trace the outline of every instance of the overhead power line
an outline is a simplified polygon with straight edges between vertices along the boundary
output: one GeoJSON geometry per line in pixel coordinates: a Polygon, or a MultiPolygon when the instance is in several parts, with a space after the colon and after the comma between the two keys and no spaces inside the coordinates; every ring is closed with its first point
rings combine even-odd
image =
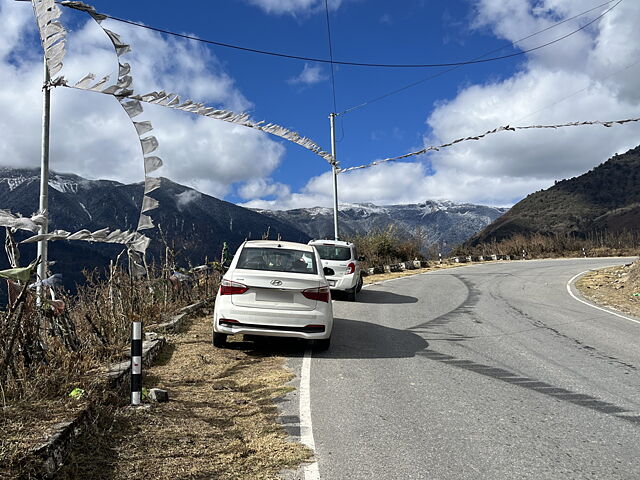
{"type": "MultiPolygon", "coordinates": [[[[343,115],[359,109],[399,93],[426,82],[444,75],[461,67],[468,64],[456,64],[453,67],[413,82],[384,94],[378,96],[349,108],[337,114],[343,115]]],[[[545,28],[513,42],[492,50],[472,59],[474,61],[482,58],[509,47],[514,47],[518,44],[531,38],[554,28],[568,22],[611,4],[616,0],[611,0],[594,7],[558,22],[545,28]]],[[[559,41],[580,31],[592,24],[608,13],[619,4],[623,0],[619,0],[618,2],[600,15],[585,25],[556,41],[559,41]]],[[[517,54],[527,53],[532,50],[528,50],[517,54]]]]}
{"type": "MultiPolygon", "coordinates": [[[[429,68],[459,66],[491,62],[516,57],[547,47],[565,39],[582,30],[601,17],[602,15],[591,22],[572,32],[557,39],[535,47],[510,54],[501,56],[453,62],[415,64],[399,64],[373,63],[349,61],[343,61],[296,55],[258,49],[201,38],[151,26],[105,14],[106,17],[113,20],[165,34],[203,43],[252,53],[297,60],[329,64],[362,67],[391,68],[429,68]]],[[[606,14],[624,0],[617,0],[617,3],[603,14],[606,14]]],[[[612,0],[602,5],[611,3],[616,0],[612,0]]]]}
{"type": "Polygon", "coordinates": [[[398,156],[375,161],[368,164],[340,169],[338,173],[343,173],[361,169],[369,168],[381,164],[400,160],[414,156],[421,155],[431,151],[436,151],[462,142],[474,140],[479,140],[489,135],[504,131],[513,131],[531,129],[556,129],[566,127],[571,127],[589,125],[600,125],[606,127],[611,127],[615,125],[620,125],[633,122],[640,122],[640,118],[633,118],[629,119],[608,121],[583,121],[571,122],[563,124],[547,125],[512,126],[508,125],[495,128],[478,135],[459,138],[451,142],[436,146],[430,146],[417,151],[398,156]]]}

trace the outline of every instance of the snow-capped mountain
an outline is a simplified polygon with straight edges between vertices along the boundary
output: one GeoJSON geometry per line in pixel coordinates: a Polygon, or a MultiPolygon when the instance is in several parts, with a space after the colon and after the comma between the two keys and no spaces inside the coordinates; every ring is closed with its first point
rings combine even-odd
{"type": "MultiPolygon", "coordinates": [[[[437,201],[429,200],[418,204],[391,205],[379,206],[372,204],[340,204],[339,209],[339,229],[341,238],[348,238],[378,230],[383,230],[392,225],[396,228],[398,236],[406,238],[420,234],[425,250],[430,245],[439,244],[445,252],[452,247],[465,241],[501,216],[507,209],[487,206],[468,204],[458,204],[448,201],[437,201]]],[[[333,208],[315,207],[314,208],[272,211],[268,210],[256,210],[257,212],[274,217],[297,227],[313,238],[333,238],[333,208]]]]}
{"type": "MultiPolygon", "coordinates": [[[[245,238],[260,239],[268,230],[271,239],[279,237],[293,241],[307,242],[310,237],[298,229],[275,219],[218,199],[163,178],[160,188],[151,194],[160,202],[159,208],[150,212],[155,224],[159,225],[169,246],[174,250],[179,264],[183,266],[201,264],[206,258],[213,260],[220,257],[223,242],[227,242],[232,253],[245,238]]],[[[61,229],[73,232],[81,229],[96,230],[106,227],[113,229],[133,229],[137,226],[143,193],[143,183],[127,185],[109,180],[88,180],[73,174],[63,174],[52,172],[49,181],[49,230],[61,229]]],[[[51,259],[57,262],[53,269],[54,273],[63,273],[68,287],[71,281],[82,281],[82,270],[105,266],[121,251],[122,246],[58,241],[50,243],[51,259]]],[[[40,173],[38,169],[18,169],[0,168],[0,208],[29,217],[38,210],[40,173]]],[[[152,238],[149,262],[164,256],[165,249],[157,228],[143,232],[152,238]]],[[[23,245],[23,265],[35,257],[35,245],[23,245]]],[[[6,255],[0,255],[0,269],[7,267],[6,255]]]]}

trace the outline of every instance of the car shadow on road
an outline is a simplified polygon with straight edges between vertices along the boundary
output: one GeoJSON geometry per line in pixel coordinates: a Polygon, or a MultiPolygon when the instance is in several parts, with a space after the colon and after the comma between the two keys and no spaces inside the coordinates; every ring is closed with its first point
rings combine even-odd
{"type": "Polygon", "coordinates": [[[416,297],[389,292],[387,291],[362,289],[357,295],[357,303],[376,304],[407,304],[416,303],[419,301],[416,297]]]}
{"type": "MultiPolygon", "coordinates": [[[[383,326],[363,321],[339,318],[335,318],[330,349],[323,351],[313,350],[312,357],[321,359],[325,358],[340,359],[391,358],[404,358],[413,357],[428,346],[427,342],[420,336],[412,332],[383,326]]],[[[287,357],[301,357],[309,347],[313,349],[313,345],[305,341],[294,339],[271,337],[261,337],[251,341],[234,342],[229,344],[231,348],[244,350],[250,355],[262,356],[267,355],[277,355],[287,357]]]]}

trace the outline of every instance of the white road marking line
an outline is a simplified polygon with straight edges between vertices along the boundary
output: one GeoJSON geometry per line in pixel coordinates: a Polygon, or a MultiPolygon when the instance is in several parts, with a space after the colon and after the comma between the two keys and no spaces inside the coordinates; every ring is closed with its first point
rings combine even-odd
{"type": "Polygon", "coordinates": [[[595,305],[579,298],[571,291],[571,286],[576,279],[581,276],[589,272],[591,270],[587,270],[577,274],[568,281],[566,285],[567,290],[570,296],[579,302],[580,302],[591,307],[602,311],[621,318],[635,323],[640,324],[640,321],[612,311],[595,305]]]}
{"type": "MultiPolygon", "coordinates": [[[[315,453],[315,445],[311,415],[310,375],[311,363],[311,350],[307,349],[304,354],[301,370],[299,402],[300,406],[300,436],[301,442],[315,453]]],[[[321,480],[317,460],[312,463],[309,463],[303,468],[303,472],[305,480],[321,480]]]]}

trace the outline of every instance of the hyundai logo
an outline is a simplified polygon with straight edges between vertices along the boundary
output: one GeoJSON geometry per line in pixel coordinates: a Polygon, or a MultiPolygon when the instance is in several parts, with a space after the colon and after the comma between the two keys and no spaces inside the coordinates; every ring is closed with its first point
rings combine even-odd
{"type": "Polygon", "coordinates": [[[282,285],[282,281],[277,279],[275,279],[270,282],[273,286],[280,286],[282,285]]]}

